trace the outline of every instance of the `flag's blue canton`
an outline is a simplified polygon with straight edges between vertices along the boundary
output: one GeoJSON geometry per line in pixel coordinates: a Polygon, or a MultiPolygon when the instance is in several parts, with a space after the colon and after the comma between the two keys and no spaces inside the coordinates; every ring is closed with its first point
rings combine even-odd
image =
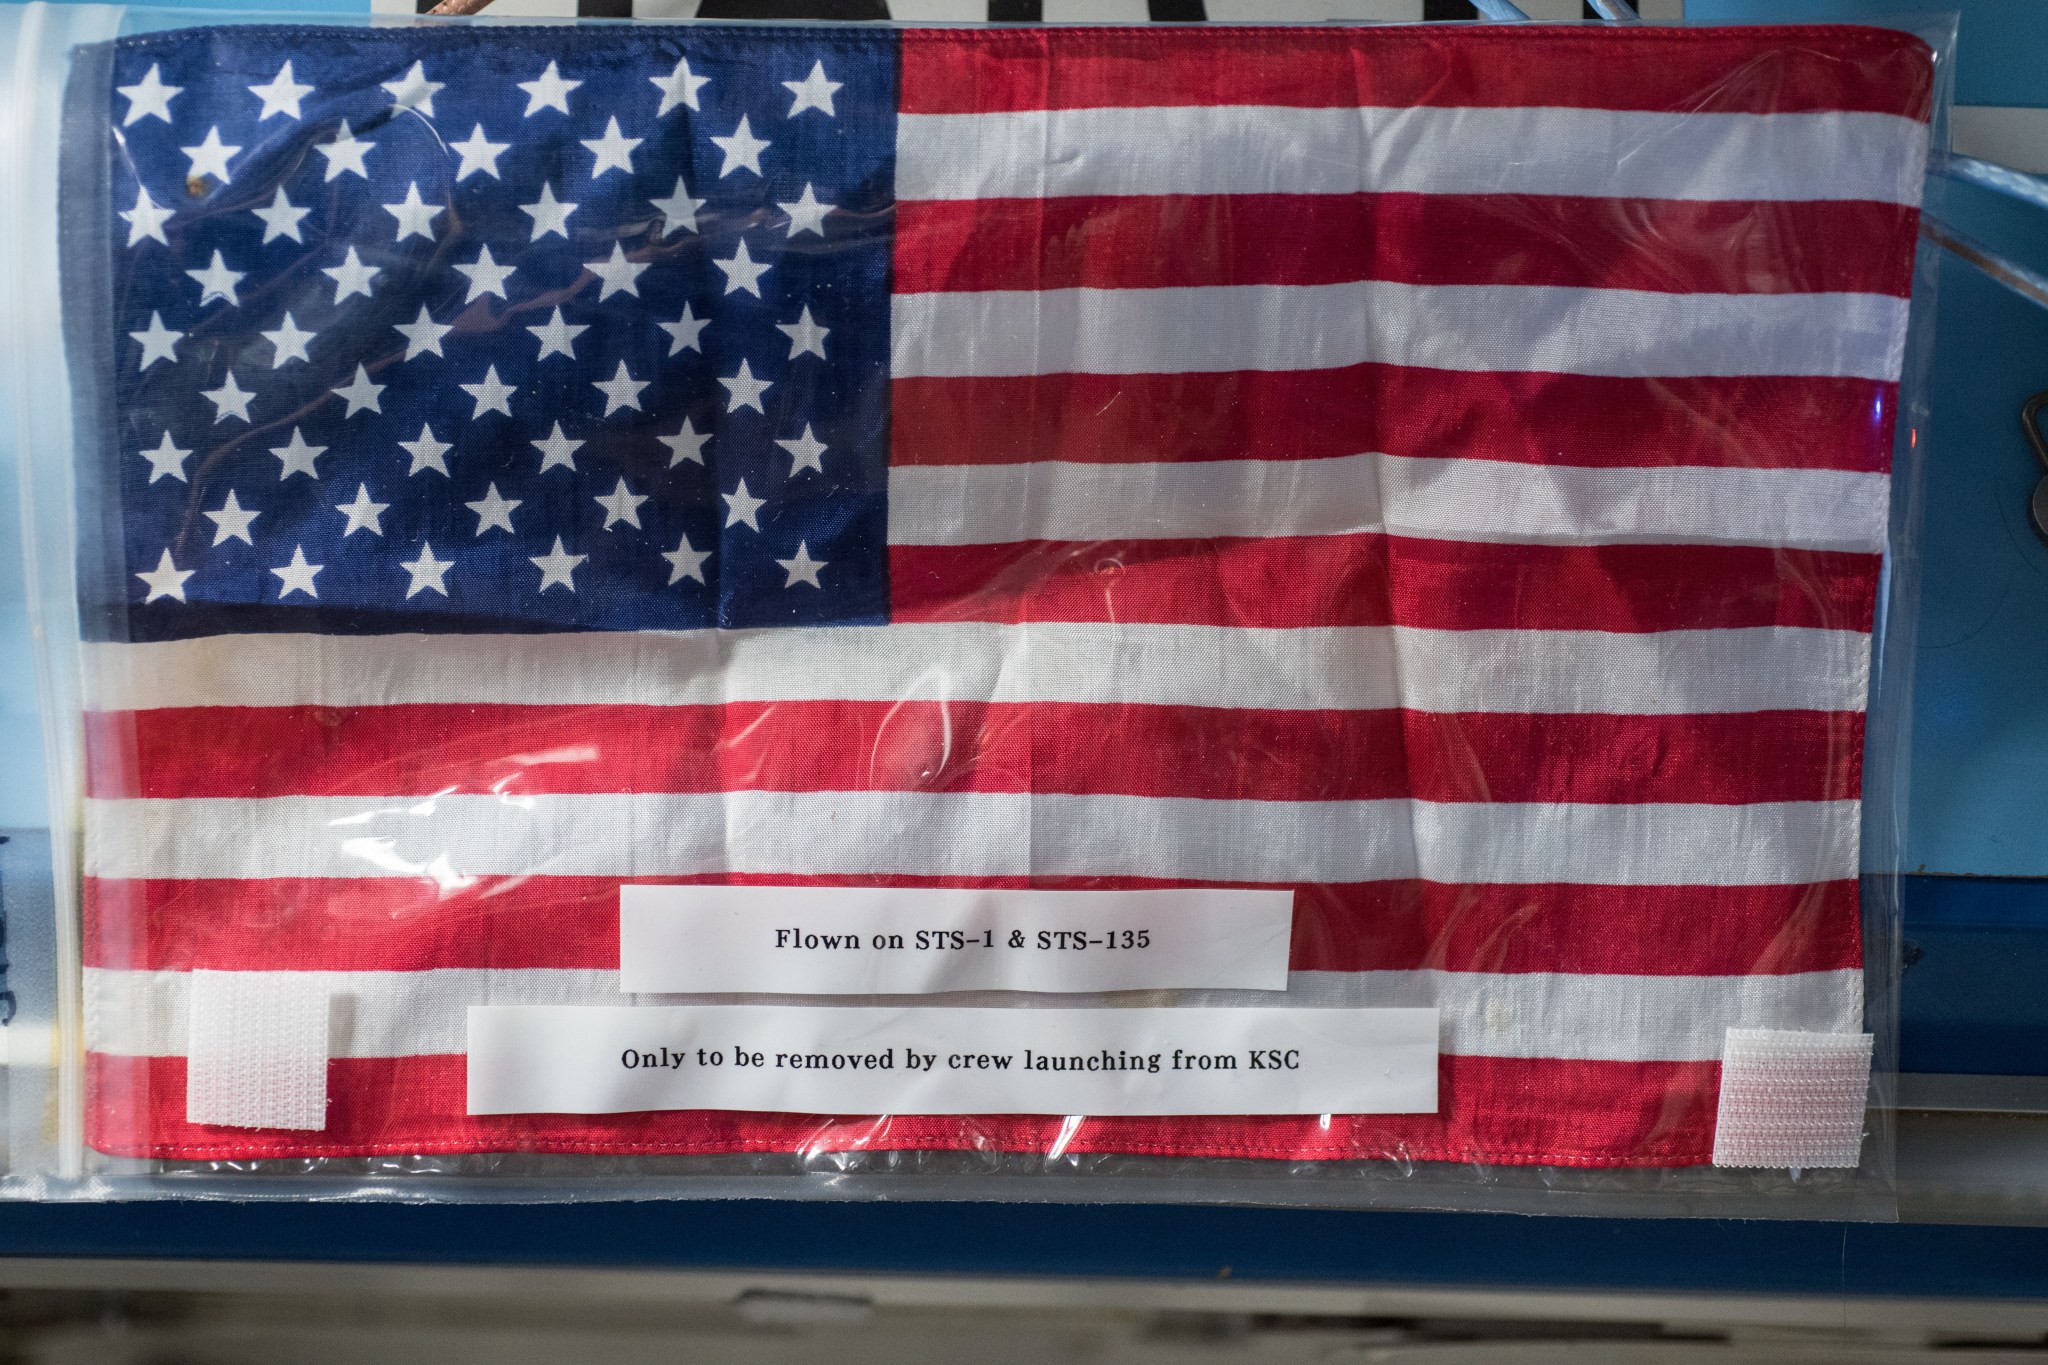
{"type": "Polygon", "coordinates": [[[104,137],[111,139],[112,384],[129,630],[134,639],[304,628],[347,631],[628,629],[878,622],[887,616],[886,501],[890,244],[896,90],[894,38],[884,31],[545,28],[390,31],[234,28],[153,37],[116,46],[104,137]]]}

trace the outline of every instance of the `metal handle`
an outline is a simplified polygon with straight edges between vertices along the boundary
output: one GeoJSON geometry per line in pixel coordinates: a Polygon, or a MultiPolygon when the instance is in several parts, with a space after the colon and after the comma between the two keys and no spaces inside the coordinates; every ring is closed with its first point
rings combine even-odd
{"type": "Polygon", "coordinates": [[[2038,536],[2048,545],[2048,433],[2044,433],[2040,419],[2042,412],[2048,408],[2048,390],[2032,395],[2023,405],[2020,413],[2022,428],[2042,470],[2042,475],[2034,487],[2029,502],[2030,520],[2038,536]]]}

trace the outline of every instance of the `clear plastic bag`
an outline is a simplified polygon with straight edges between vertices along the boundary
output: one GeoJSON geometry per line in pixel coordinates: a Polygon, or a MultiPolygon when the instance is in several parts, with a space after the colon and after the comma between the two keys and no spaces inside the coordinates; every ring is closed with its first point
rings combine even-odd
{"type": "Polygon", "coordinates": [[[1881,1098],[1895,1052],[1896,836],[1913,573],[1914,387],[1907,332],[1923,169],[1943,81],[1928,43],[1881,29],[1495,25],[1018,29],[590,24],[241,24],[32,6],[10,31],[20,70],[68,50],[65,79],[18,77],[11,281],[19,317],[63,315],[67,346],[16,353],[56,743],[60,1128],[15,1180],[31,1191],[519,1199],[760,1192],[1094,1199],[1176,1198],[1882,1216],[1892,1156],[1881,1098]],[[621,926],[625,888],[769,932],[785,920],[726,888],[803,888],[795,945],[716,955],[700,935],[654,949],[621,926]],[[781,967],[819,928],[867,928],[854,966],[781,967]],[[931,951],[875,933],[907,904],[931,909],[931,951]],[[1274,1029],[1302,1029],[1303,1077],[1263,1075],[1274,1029]],[[1385,1112],[1291,1112],[1288,1101],[1342,1090],[1385,1112]],[[686,994],[625,993],[620,969],[701,983],[686,994]],[[996,1053],[1071,1077],[966,1075],[996,1053]],[[861,1077],[805,1075],[805,1057],[867,1058],[861,1077]],[[1228,937],[1277,903],[1278,940],[1228,937]]]}

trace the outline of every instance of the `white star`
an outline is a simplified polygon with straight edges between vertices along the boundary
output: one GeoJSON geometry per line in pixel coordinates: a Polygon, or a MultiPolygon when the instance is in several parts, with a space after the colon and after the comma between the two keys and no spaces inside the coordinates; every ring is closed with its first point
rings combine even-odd
{"type": "MultiPolygon", "coordinates": [[[[170,123],[169,102],[184,88],[162,84],[158,65],[153,64],[140,83],[117,87],[118,92],[131,102],[122,126],[130,126],[145,117],[153,116],[170,123]]],[[[696,107],[693,99],[690,107],[696,107]]]]}
{"type": "Polygon", "coordinates": [[[551,231],[568,239],[567,218],[580,206],[575,203],[564,203],[557,200],[551,186],[544,183],[539,199],[534,203],[519,206],[521,211],[533,217],[531,240],[536,241],[551,231]]]}
{"type": "Polygon", "coordinates": [[[351,173],[368,180],[365,158],[375,144],[356,138],[348,122],[343,119],[333,140],[315,145],[314,149],[327,159],[324,180],[330,183],[345,173],[351,173]]]}
{"type": "Polygon", "coordinates": [[[616,523],[623,522],[630,525],[636,529],[640,528],[637,509],[640,504],[648,500],[648,495],[636,495],[631,492],[622,476],[612,494],[597,496],[593,499],[606,511],[606,519],[602,529],[608,530],[616,523]]]}
{"type": "Polygon", "coordinates": [[[808,109],[815,109],[829,116],[836,116],[833,101],[834,93],[844,85],[828,79],[821,61],[817,61],[805,80],[780,82],[794,97],[793,104],[787,115],[791,118],[808,109]]]}
{"type": "Polygon", "coordinates": [[[415,321],[411,323],[394,324],[394,329],[406,338],[408,345],[405,359],[409,360],[419,355],[428,354],[443,356],[441,340],[455,328],[448,324],[439,324],[432,319],[426,306],[422,303],[415,321]]]}
{"type": "Polygon", "coordinates": [[[511,145],[491,143],[486,137],[478,123],[467,142],[447,144],[462,158],[456,176],[457,182],[476,172],[481,172],[500,179],[496,159],[511,145]]]}
{"type": "Polygon", "coordinates": [[[752,374],[749,363],[743,359],[738,373],[730,378],[722,378],[718,381],[729,389],[728,412],[735,412],[744,406],[765,414],[761,398],[766,389],[772,386],[772,381],[757,380],[752,374]]]}
{"type": "Polygon", "coordinates": [[[785,588],[792,588],[801,582],[817,588],[822,588],[818,575],[828,562],[814,560],[808,555],[807,542],[801,541],[796,555],[789,559],[779,559],[775,562],[786,571],[785,588]]]}
{"type": "Polygon", "coordinates": [[[449,472],[444,461],[445,454],[452,449],[452,445],[436,439],[429,425],[423,422],[419,437],[412,441],[402,441],[397,444],[412,457],[408,476],[431,471],[447,476],[449,472]]]}
{"type": "Polygon", "coordinates": [[[760,298],[759,280],[770,268],[769,263],[757,263],[751,257],[746,243],[743,238],[738,244],[734,258],[712,261],[726,276],[725,294],[744,291],[760,298]]]}
{"type": "Polygon", "coordinates": [[[807,423],[801,436],[793,440],[777,440],[776,444],[790,454],[793,460],[791,478],[807,468],[823,474],[821,457],[830,447],[816,439],[811,425],[807,423]]]}
{"type": "Polygon", "coordinates": [[[494,527],[499,527],[509,533],[515,533],[511,520],[511,512],[522,504],[523,500],[507,500],[500,495],[493,481],[488,487],[486,497],[480,500],[468,502],[464,505],[477,514],[479,521],[476,533],[479,537],[494,527]]]}
{"type": "Polygon", "coordinates": [[[146,369],[158,360],[168,360],[176,364],[175,345],[187,334],[168,329],[164,326],[159,312],[153,311],[149,328],[143,331],[131,331],[128,335],[143,346],[143,353],[138,369],[146,369]]]}
{"type": "Polygon", "coordinates": [[[543,593],[552,585],[559,584],[573,593],[575,589],[573,574],[576,568],[587,559],[587,555],[570,555],[565,553],[561,538],[557,535],[550,555],[529,557],[530,561],[543,572],[538,591],[543,593]]]}
{"type": "Polygon", "coordinates": [[[553,108],[565,114],[570,113],[566,97],[584,82],[577,80],[565,80],[559,73],[557,63],[551,60],[541,75],[533,81],[518,83],[518,87],[528,94],[529,102],[523,116],[530,117],[544,109],[553,108]]]}
{"type": "Polygon", "coordinates": [[[704,465],[703,448],[710,438],[710,433],[700,433],[695,430],[692,422],[686,416],[678,433],[657,438],[671,450],[670,468],[686,461],[704,465]]]}
{"type": "Polygon", "coordinates": [[[779,202],[775,205],[790,217],[786,235],[791,238],[809,232],[823,237],[825,233],[825,216],[836,209],[836,205],[819,201],[811,184],[807,182],[797,201],[779,202]]]}
{"type": "Polygon", "coordinates": [[[672,194],[665,198],[650,199],[650,204],[663,215],[665,225],[661,235],[665,237],[679,230],[697,232],[696,213],[706,201],[692,197],[687,192],[683,179],[679,175],[672,194]]]}
{"type": "Polygon", "coordinates": [[[516,266],[501,266],[496,263],[488,245],[483,245],[476,261],[469,264],[456,264],[455,268],[468,277],[470,284],[465,303],[472,302],[486,294],[494,294],[503,299],[508,297],[504,286],[507,279],[516,270],[516,266]]]}
{"type": "Polygon", "coordinates": [[[587,442],[580,439],[573,439],[566,437],[558,420],[548,437],[530,443],[542,452],[543,458],[538,472],[544,472],[550,468],[559,467],[575,470],[574,452],[587,442]]]}
{"type": "Polygon", "coordinates": [[[396,109],[412,108],[429,117],[434,116],[433,98],[436,93],[445,87],[445,83],[429,81],[425,75],[422,62],[416,61],[403,77],[384,83],[380,86],[391,94],[396,109]]]}
{"type": "Polygon", "coordinates": [[[223,183],[229,182],[227,161],[243,149],[239,146],[222,144],[217,126],[211,129],[199,145],[179,148],[191,161],[190,177],[195,179],[209,174],[223,183]]]}
{"type": "Polygon", "coordinates": [[[296,591],[303,592],[310,597],[318,598],[313,578],[326,566],[307,563],[301,546],[297,546],[289,564],[270,570],[281,579],[280,599],[296,591]]]}
{"type": "Polygon", "coordinates": [[[359,363],[351,385],[334,388],[334,395],[345,400],[347,407],[343,417],[351,417],[364,410],[382,414],[379,395],[386,386],[372,383],[363,364],[359,363]]]}
{"type": "Polygon", "coordinates": [[[299,428],[294,426],[289,444],[269,451],[282,461],[279,477],[280,483],[295,473],[301,473],[318,480],[316,465],[317,458],[328,449],[324,446],[313,446],[306,443],[299,428]]]}
{"type": "Polygon", "coordinates": [[[277,368],[292,360],[310,362],[307,346],[317,334],[297,327],[291,314],[287,311],[277,329],[261,332],[262,336],[272,344],[274,349],[273,368],[277,368]]]}
{"type": "Polygon", "coordinates": [[[686,303],[681,318],[673,323],[658,323],[659,327],[670,335],[672,342],[668,355],[673,356],[687,349],[701,352],[700,335],[710,320],[696,318],[690,305],[686,303]]]}
{"type": "Polygon", "coordinates": [[[537,360],[558,353],[571,359],[575,358],[574,344],[577,337],[589,328],[586,324],[566,324],[561,308],[557,305],[549,322],[539,325],[530,325],[527,329],[539,339],[541,348],[537,360]]]}
{"type": "Polygon", "coordinates": [[[825,359],[824,340],[831,330],[815,323],[809,308],[805,305],[797,322],[793,324],[776,324],[777,330],[784,332],[790,341],[790,360],[807,353],[825,359]]]}
{"type": "Polygon", "coordinates": [[[189,270],[185,272],[202,286],[201,306],[215,299],[223,300],[232,306],[238,306],[237,284],[247,273],[229,270],[225,265],[221,252],[217,249],[213,252],[211,264],[204,270],[189,270]]]}
{"type": "Polygon", "coordinates": [[[149,483],[153,484],[160,478],[168,476],[179,481],[188,481],[183,465],[192,451],[175,446],[168,431],[165,431],[157,449],[138,452],[151,464],[149,483]]]}
{"type": "Polygon", "coordinates": [[[496,373],[495,365],[490,365],[483,381],[459,386],[471,395],[475,402],[472,420],[479,418],[487,412],[495,411],[510,416],[509,399],[516,391],[516,387],[502,383],[496,373]]]}
{"type": "Polygon", "coordinates": [[[649,381],[637,381],[632,379],[623,360],[618,363],[614,378],[604,381],[594,381],[594,385],[607,397],[607,405],[604,416],[609,416],[620,408],[640,409],[638,398],[640,391],[649,386],[649,381]]]}
{"type": "Polygon", "coordinates": [[[611,117],[602,138],[581,140],[581,144],[595,155],[595,163],[591,174],[593,180],[613,168],[632,174],[631,152],[642,143],[643,139],[623,137],[616,117],[611,117]]]}
{"type": "Polygon", "coordinates": [[[284,189],[279,186],[269,206],[255,208],[250,211],[265,223],[265,230],[262,242],[267,243],[279,237],[287,237],[295,242],[303,242],[300,227],[301,220],[311,212],[310,208],[297,208],[290,203],[284,189]]]}
{"type": "Polygon", "coordinates": [[[371,293],[371,281],[382,271],[377,267],[367,267],[360,261],[356,248],[352,245],[347,248],[344,262],[340,266],[321,269],[335,282],[334,303],[338,305],[346,298],[359,293],[368,298],[371,293]]]}
{"type": "Polygon", "coordinates": [[[117,215],[130,224],[127,245],[132,247],[144,240],[153,239],[164,245],[170,245],[161,226],[175,213],[173,209],[157,205],[152,199],[145,187],[138,185],[136,202],[132,210],[122,211],[117,215]]]}
{"type": "Polygon", "coordinates": [[[401,562],[400,566],[410,574],[411,580],[406,595],[408,599],[422,591],[431,591],[448,596],[444,577],[455,561],[441,561],[436,558],[430,544],[423,542],[421,553],[415,561],[401,562]]]}
{"type": "Polygon", "coordinates": [[[216,424],[232,416],[246,422],[250,420],[248,406],[254,395],[240,389],[233,375],[229,372],[220,388],[202,392],[216,407],[216,424]]]}
{"type": "Polygon", "coordinates": [[[336,505],[335,509],[347,517],[347,525],[342,534],[344,540],[358,530],[367,530],[378,536],[382,537],[381,515],[390,505],[373,501],[368,494],[366,485],[359,483],[358,493],[352,503],[336,505]]]}
{"type": "Polygon", "coordinates": [[[259,123],[276,114],[283,114],[295,120],[301,118],[300,101],[306,95],[313,92],[314,86],[295,83],[291,61],[286,60],[272,81],[266,84],[253,84],[247,87],[250,92],[258,96],[263,106],[258,116],[259,123]]]}
{"type": "Polygon", "coordinates": [[[432,220],[444,211],[441,205],[427,205],[422,199],[416,182],[410,182],[405,199],[400,203],[381,206],[398,220],[396,240],[402,241],[411,236],[418,235],[430,241],[436,240],[432,220]]]}
{"type": "MultiPolygon", "coordinates": [[[[710,79],[693,75],[687,59],[679,59],[672,73],[666,77],[650,77],[650,82],[662,91],[663,97],[656,117],[661,117],[680,105],[695,111],[700,109],[698,93],[710,79]]],[[[130,123],[135,118],[131,112],[130,123]]]]}
{"type": "MultiPolygon", "coordinates": [[[[136,576],[144,581],[149,590],[144,603],[168,597],[182,602],[186,600],[184,589],[185,583],[197,571],[187,570],[178,570],[173,563],[170,553],[167,549],[162,552],[157,568],[152,571],[137,572],[136,576]]],[[[156,72],[152,66],[152,76],[156,72]]]]}
{"type": "Polygon", "coordinates": [[[254,546],[249,530],[250,523],[261,513],[242,508],[234,491],[230,490],[221,509],[202,513],[215,523],[216,531],[212,544],[217,547],[232,538],[254,546]]]}
{"type": "Polygon", "coordinates": [[[720,173],[721,178],[743,168],[761,176],[760,154],[773,143],[756,138],[751,131],[748,118],[743,115],[734,133],[727,137],[713,137],[709,139],[724,152],[724,160],[720,173]]]}
{"type": "Polygon", "coordinates": [[[637,277],[649,268],[647,264],[634,262],[626,257],[621,244],[615,242],[612,254],[607,261],[586,263],[586,269],[603,281],[599,301],[621,292],[638,297],[637,277]]]}
{"type": "Polygon", "coordinates": [[[765,505],[765,500],[751,496],[748,492],[745,481],[741,478],[734,493],[721,495],[728,504],[728,513],[725,526],[729,528],[738,525],[745,525],[756,531],[760,530],[757,519],[759,509],[765,505]]]}
{"type": "Polygon", "coordinates": [[[668,582],[672,585],[684,578],[693,579],[701,584],[706,582],[702,569],[703,564],[710,556],[710,552],[694,551],[686,534],[682,534],[676,550],[663,553],[661,557],[671,563],[671,574],[668,582]]]}

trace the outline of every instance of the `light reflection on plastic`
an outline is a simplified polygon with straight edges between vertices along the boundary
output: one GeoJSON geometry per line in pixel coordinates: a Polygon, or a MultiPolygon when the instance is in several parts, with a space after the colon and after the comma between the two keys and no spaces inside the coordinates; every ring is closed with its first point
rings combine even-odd
{"type": "Polygon", "coordinates": [[[455,794],[460,789],[450,785],[428,795],[412,805],[400,807],[375,807],[352,815],[336,817],[328,822],[330,827],[367,824],[383,815],[405,815],[431,817],[436,813],[436,804],[440,798],[455,794]]]}
{"type": "Polygon", "coordinates": [[[537,754],[517,754],[508,756],[506,761],[523,768],[547,764],[590,763],[600,760],[600,751],[596,745],[580,745],[560,748],[537,754]]]}
{"type": "MultiPolygon", "coordinates": [[[[477,884],[479,879],[459,872],[443,851],[424,863],[404,859],[397,851],[395,840],[390,835],[344,839],[339,848],[344,856],[360,859],[385,871],[400,875],[421,877],[434,883],[443,896],[467,889],[477,884]]],[[[451,786],[409,806],[376,808],[329,820],[328,827],[362,826],[382,816],[399,815],[429,817],[434,816],[439,798],[455,793],[451,786]]]]}
{"type": "Polygon", "coordinates": [[[417,863],[406,860],[398,854],[394,840],[387,837],[347,839],[341,845],[341,851],[345,856],[357,858],[386,871],[400,875],[420,877],[433,882],[444,896],[476,885],[478,879],[461,873],[454,868],[446,853],[440,853],[426,863],[417,863]]]}
{"type": "Polygon", "coordinates": [[[505,789],[526,776],[526,769],[549,763],[597,763],[599,748],[594,745],[568,745],[562,749],[550,749],[545,753],[515,753],[505,758],[513,765],[512,770],[497,782],[492,782],[492,796],[519,810],[532,810],[532,796],[525,796],[505,789]]]}
{"type": "Polygon", "coordinates": [[[1081,1115],[1070,1115],[1063,1118],[1058,1134],[1050,1145],[1045,1155],[1048,1160],[1057,1159],[1063,1156],[1068,1146],[1078,1134],[1085,1117],[1081,1115]]]}
{"type": "Polygon", "coordinates": [[[536,799],[533,795],[516,793],[506,790],[508,784],[515,782],[524,775],[523,771],[516,771],[508,774],[491,784],[489,791],[500,803],[524,811],[530,811],[536,808],[536,799]]]}
{"type": "Polygon", "coordinates": [[[936,703],[940,724],[939,751],[936,763],[916,774],[921,779],[929,780],[948,770],[954,749],[953,720],[950,709],[950,675],[942,667],[930,667],[923,671],[904,689],[904,693],[883,715],[871,744],[868,763],[870,782],[875,781],[879,773],[887,772],[892,777],[896,775],[893,770],[884,768],[884,742],[890,737],[893,724],[905,707],[930,701],[936,703]],[[932,680],[934,696],[928,698],[923,695],[927,678],[932,680]]]}

